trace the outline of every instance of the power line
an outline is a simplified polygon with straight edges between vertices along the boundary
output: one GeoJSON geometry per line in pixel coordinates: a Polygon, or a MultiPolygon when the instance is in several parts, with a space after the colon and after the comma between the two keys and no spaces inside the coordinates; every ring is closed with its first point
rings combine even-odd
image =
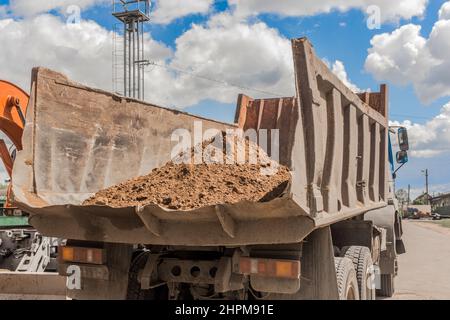
{"type": "Polygon", "coordinates": [[[405,117],[421,119],[430,120],[433,118],[422,116],[411,115],[403,114],[391,114],[391,117],[405,117]]]}
{"type": "MultiPolygon", "coordinates": [[[[229,82],[223,80],[219,80],[211,77],[200,75],[190,71],[176,67],[159,64],[155,62],[150,62],[149,65],[151,65],[163,68],[179,73],[186,74],[195,78],[201,79],[216,83],[221,84],[225,86],[239,88],[237,89],[252,91],[275,97],[281,98],[291,96],[289,95],[284,95],[264,90],[258,89],[229,82]]],[[[150,71],[145,71],[148,72],[150,71]]]]}
{"type": "MultiPolygon", "coordinates": [[[[258,89],[233,83],[223,80],[219,80],[208,76],[200,75],[182,68],[159,64],[153,61],[148,63],[149,66],[154,66],[167,69],[175,72],[184,74],[200,79],[208,81],[217,83],[225,86],[238,88],[239,89],[252,91],[275,97],[282,98],[291,96],[293,95],[275,93],[270,91],[258,89]]],[[[401,114],[391,114],[391,117],[401,117],[417,119],[430,120],[445,120],[443,119],[439,119],[435,117],[431,117],[401,114]]],[[[150,72],[148,69],[146,72],[150,72]]]]}
{"type": "Polygon", "coordinates": [[[391,117],[396,117],[409,118],[414,119],[431,120],[450,120],[448,119],[442,119],[437,116],[435,117],[430,117],[414,115],[402,114],[390,114],[391,117]]]}

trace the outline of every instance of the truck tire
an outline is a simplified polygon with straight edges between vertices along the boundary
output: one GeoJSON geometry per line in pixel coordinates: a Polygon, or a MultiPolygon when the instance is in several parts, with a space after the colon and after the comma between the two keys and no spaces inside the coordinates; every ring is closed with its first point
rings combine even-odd
{"type": "Polygon", "coordinates": [[[128,284],[127,293],[127,300],[154,300],[154,290],[142,290],[140,282],[138,280],[139,271],[144,268],[145,265],[149,256],[149,252],[143,251],[137,254],[133,260],[130,267],[128,284]]]}
{"type": "Polygon", "coordinates": [[[357,279],[355,270],[352,262],[349,258],[335,258],[335,265],[337,281],[338,288],[339,300],[359,300],[359,292],[357,279]]]}
{"type": "Polygon", "coordinates": [[[394,295],[395,291],[395,276],[392,274],[381,274],[380,279],[381,277],[381,289],[377,290],[378,295],[384,297],[391,297],[394,295]]]}
{"type": "Polygon", "coordinates": [[[353,263],[356,273],[358,283],[360,299],[363,300],[376,300],[375,277],[375,271],[372,260],[372,255],[369,248],[361,246],[350,246],[342,248],[341,253],[341,257],[345,257],[350,259],[353,263]]]}

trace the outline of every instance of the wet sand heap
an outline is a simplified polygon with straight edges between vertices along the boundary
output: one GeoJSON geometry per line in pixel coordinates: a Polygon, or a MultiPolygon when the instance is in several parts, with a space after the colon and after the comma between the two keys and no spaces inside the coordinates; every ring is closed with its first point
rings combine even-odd
{"type": "Polygon", "coordinates": [[[280,165],[269,158],[266,153],[255,144],[239,137],[222,135],[213,138],[193,148],[187,152],[183,152],[162,167],[156,168],[147,175],[135,178],[100,191],[90,198],[84,201],[83,205],[103,205],[113,207],[125,207],[154,204],[173,210],[190,210],[211,205],[237,203],[245,200],[253,202],[263,202],[271,200],[279,196],[286,188],[291,178],[288,168],[280,165]]]}

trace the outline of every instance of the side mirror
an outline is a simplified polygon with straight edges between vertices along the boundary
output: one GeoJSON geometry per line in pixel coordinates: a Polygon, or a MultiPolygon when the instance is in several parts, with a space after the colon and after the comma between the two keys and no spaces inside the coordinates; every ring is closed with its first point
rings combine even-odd
{"type": "Polygon", "coordinates": [[[398,137],[399,147],[401,151],[408,151],[409,149],[409,143],[407,129],[403,127],[402,127],[398,129],[398,137]]]}
{"type": "Polygon", "coordinates": [[[407,151],[398,151],[396,155],[396,160],[398,164],[405,164],[407,163],[409,159],[408,160],[408,155],[407,151]]]}

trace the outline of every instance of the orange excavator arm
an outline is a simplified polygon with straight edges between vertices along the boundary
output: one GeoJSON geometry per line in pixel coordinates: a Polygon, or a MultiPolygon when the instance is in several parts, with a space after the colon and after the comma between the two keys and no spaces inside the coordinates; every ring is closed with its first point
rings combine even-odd
{"type": "MultiPolygon", "coordinates": [[[[0,80],[0,129],[11,141],[17,150],[22,150],[22,137],[25,124],[25,117],[29,99],[29,95],[19,87],[7,81],[0,80]]],[[[0,157],[9,176],[11,179],[14,160],[10,153],[4,140],[0,138],[0,157]]],[[[8,189],[7,196],[6,207],[11,206],[11,184],[8,189]]]]}
{"type": "Polygon", "coordinates": [[[29,95],[21,89],[13,84],[6,81],[0,80],[0,130],[5,133],[18,150],[22,150],[22,144],[21,140],[25,123],[26,110],[29,99],[29,95]]]}

